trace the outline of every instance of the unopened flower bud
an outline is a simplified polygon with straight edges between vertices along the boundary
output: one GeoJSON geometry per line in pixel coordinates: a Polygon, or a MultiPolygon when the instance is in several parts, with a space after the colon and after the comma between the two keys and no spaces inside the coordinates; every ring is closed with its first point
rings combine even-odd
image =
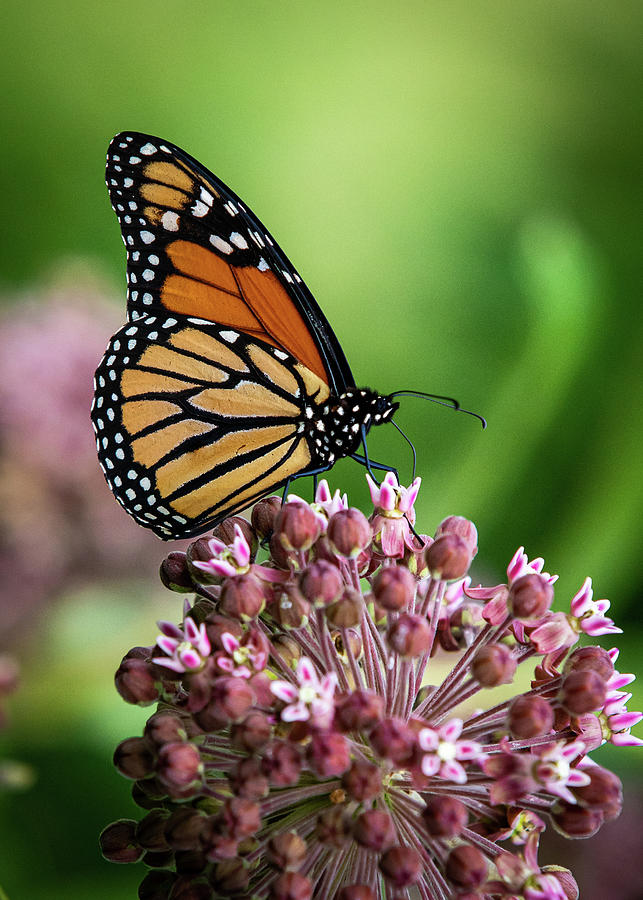
{"type": "Polygon", "coordinates": [[[243,721],[234,724],[231,731],[231,740],[233,745],[238,748],[251,752],[258,750],[264,747],[270,738],[272,728],[269,719],[263,712],[257,710],[251,712],[243,721]]]}
{"type": "Polygon", "coordinates": [[[554,710],[546,699],[537,695],[519,695],[511,701],[508,709],[507,722],[510,733],[514,739],[529,739],[550,732],[554,723],[554,710]]]}
{"type": "Polygon", "coordinates": [[[468,818],[468,812],[466,806],[457,798],[446,795],[429,795],[426,801],[426,807],[422,812],[423,818],[429,832],[433,837],[448,838],[453,838],[458,836],[467,824],[468,818]]]}
{"type": "Polygon", "coordinates": [[[603,681],[608,681],[614,673],[614,666],[608,652],[603,648],[596,645],[590,645],[577,648],[568,657],[563,668],[563,674],[566,675],[573,671],[588,669],[595,671],[603,681]]]}
{"type": "Polygon", "coordinates": [[[592,765],[582,770],[591,778],[589,784],[571,789],[574,795],[581,806],[591,809],[597,809],[606,814],[605,818],[613,819],[619,814],[622,807],[623,799],[622,783],[616,774],[598,765],[592,765]]]}
{"type": "Polygon", "coordinates": [[[258,546],[258,541],[254,530],[250,523],[244,518],[240,516],[233,516],[225,519],[214,528],[213,532],[213,536],[228,546],[232,546],[236,537],[235,526],[238,526],[246,541],[250,550],[250,562],[254,561],[258,546]]]}
{"type": "Polygon", "coordinates": [[[401,719],[391,718],[386,718],[376,725],[370,734],[370,741],[377,754],[385,759],[390,759],[395,765],[402,765],[410,760],[416,745],[416,737],[411,728],[401,719]]]}
{"type": "Polygon", "coordinates": [[[261,761],[255,757],[248,757],[239,761],[228,775],[231,788],[236,795],[245,797],[253,800],[257,800],[267,795],[269,790],[268,779],[262,770],[261,761]]]}
{"type": "Polygon", "coordinates": [[[252,509],[251,518],[251,523],[257,535],[262,539],[268,538],[271,536],[275,526],[275,522],[282,506],[281,498],[276,496],[271,496],[258,501],[252,509]]]}
{"type": "Polygon", "coordinates": [[[371,888],[366,885],[360,884],[354,884],[341,888],[336,897],[336,900],[376,900],[375,894],[371,888]]]}
{"type": "Polygon", "coordinates": [[[480,685],[488,688],[512,682],[517,666],[517,662],[509,647],[503,644],[489,644],[480,648],[473,659],[471,666],[473,676],[480,685]]]}
{"type": "Polygon", "coordinates": [[[454,533],[447,533],[436,539],[425,551],[425,558],[428,569],[433,578],[448,581],[460,579],[466,575],[473,557],[473,549],[468,542],[454,533]]]}
{"type": "Polygon", "coordinates": [[[165,828],[170,814],[168,810],[157,808],[150,811],[138,824],[136,830],[136,839],[140,845],[148,851],[158,852],[170,849],[168,842],[165,836],[165,828]]]}
{"type": "Polygon", "coordinates": [[[343,806],[333,806],[322,810],[318,817],[315,834],[318,840],[323,843],[338,847],[342,847],[351,836],[351,820],[344,810],[343,806]]]}
{"type": "Polygon", "coordinates": [[[247,680],[231,676],[223,676],[215,679],[212,688],[209,706],[211,711],[231,721],[238,721],[244,717],[255,701],[255,694],[247,680]]]}
{"type": "Polygon", "coordinates": [[[422,859],[418,852],[411,847],[397,846],[386,850],[380,859],[379,867],[386,880],[396,888],[403,888],[417,883],[422,875],[423,867],[422,859]]]}
{"type": "Polygon", "coordinates": [[[303,838],[292,830],[275,834],[268,843],[268,856],[271,863],[281,870],[290,870],[295,871],[300,868],[307,854],[307,845],[303,838]]]}
{"type": "Polygon", "coordinates": [[[427,620],[424,616],[414,615],[403,613],[390,625],[387,631],[387,641],[392,650],[403,658],[413,658],[421,656],[428,651],[431,639],[431,629],[427,620]]]}
{"type": "Polygon", "coordinates": [[[126,702],[142,706],[150,705],[159,699],[160,678],[157,669],[151,661],[133,657],[125,657],[115,674],[115,685],[118,692],[126,702]]]}
{"type": "Polygon", "coordinates": [[[342,734],[334,732],[314,734],[308,747],[308,759],[315,772],[322,778],[337,776],[345,772],[350,767],[350,745],[342,734]]]}
{"type": "Polygon", "coordinates": [[[266,749],[261,762],[262,770],[268,778],[271,785],[275,787],[286,787],[298,783],[302,765],[301,753],[297,745],[284,741],[273,741],[266,749]]]}
{"type": "Polygon", "coordinates": [[[351,799],[363,802],[377,797],[382,792],[382,773],[379,766],[362,759],[356,759],[342,777],[342,785],[351,799]]]}
{"type": "Polygon", "coordinates": [[[358,631],[352,627],[348,629],[331,631],[331,639],[340,658],[345,661],[347,659],[349,647],[355,660],[358,660],[362,656],[363,646],[362,640],[358,631]]]}
{"type": "Polygon", "coordinates": [[[335,602],[341,597],[344,587],[343,578],[338,568],[329,561],[321,559],[314,562],[304,570],[299,581],[301,591],[308,601],[316,607],[325,607],[335,602]]]}
{"type": "Polygon", "coordinates": [[[488,865],[485,855],[477,848],[467,844],[462,844],[451,851],[447,859],[446,868],[446,876],[456,887],[468,890],[476,890],[487,880],[488,865]]]}
{"type": "Polygon", "coordinates": [[[546,865],[541,868],[542,874],[546,876],[553,876],[559,883],[563,891],[566,900],[577,900],[580,896],[578,885],[570,871],[563,867],[555,865],[546,865]]]}
{"type": "Polygon", "coordinates": [[[283,548],[288,552],[309,550],[321,534],[321,527],[318,519],[314,511],[308,504],[303,502],[293,501],[283,505],[275,521],[275,533],[283,548]]]}
{"type": "Polygon", "coordinates": [[[244,634],[244,628],[238,618],[234,618],[216,612],[212,612],[206,617],[205,622],[206,633],[213,651],[220,651],[225,649],[221,639],[223,634],[228,633],[240,641],[244,634]]]}
{"type": "Polygon", "coordinates": [[[355,627],[360,623],[364,605],[364,600],[361,592],[347,587],[338,601],[325,608],[325,614],[327,619],[330,624],[339,628],[351,628],[355,627]]]}
{"type": "Polygon", "coordinates": [[[189,806],[181,805],[172,812],[165,824],[164,834],[167,842],[174,851],[188,851],[198,847],[201,833],[205,823],[205,818],[204,814],[189,806]]]}
{"type": "Polygon", "coordinates": [[[144,737],[132,737],[121,742],[116,748],[113,759],[114,765],[123,776],[135,780],[144,778],[154,771],[155,758],[154,749],[144,737]]]}
{"type": "Polygon", "coordinates": [[[254,575],[249,573],[227,579],[224,583],[219,607],[220,611],[226,615],[238,619],[244,623],[256,618],[263,610],[265,605],[265,597],[261,583],[254,575]]]}
{"type": "Polygon", "coordinates": [[[297,661],[301,658],[302,652],[300,644],[293,638],[286,634],[279,634],[272,639],[272,646],[288,666],[295,668],[297,661]]]}
{"type": "Polygon", "coordinates": [[[144,737],[152,744],[157,747],[161,746],[165,743],[187,740],[188,734],[186,727],[186,720],[173,712],[167,710],[156,713],[147,720],[144,730],[144,737]]]}
{"type": "Polygon", "coordinates": [[[444,519],[437,528],[435,535],[435,540],[447,534],[453,534],[463,539],[470,549],[472,560],[478,552],[478,535],[476,527],[472,521],[460,516],[452,515],[444,519]]]}
{"type": "Polygon", "coordinates": [[[159,779],[167,788],[171,796],[191,788],[196,784],[200,784],[203,776],[203,766],[198,749],[194,744],[182,742],[166,744],[159,750],[156,772],[159,779]]]}
{"type": "Polygon", "coordinates": [[[99,839],[101,853],[106,860],[117,863],[133,863],[139,861],[144,854],[144,850],[138,843],[135,835],[137,824],[133,819],[121,819],[107,826],[101,833],[99,839]]]}
{"type": "Polygon", "coordinates": [[[200,537],[187,546],[186,555],[186,561],[191,575],[195,583],[200,584],[219,584],[223,578],[220,575],[210,574],[199,568],[193,565],[196,562],[209,562],[212,558],[212,552],[209,543],[211,538],[207,537],[200,537]]]}
{"type": "Polygon", "coordinates": [[[358,556],[360,552],[368,547],[372,539],[371,525],[366,517],[359,509],[351,508],[337,511],[331,518],[328,524],[327,537],[334,550],[341,556],[350,558],[358,556]]]}
{"type": "Polygon", "coordinates": [[[565,710],[574,715],[580,715],[599,709],[604,705],[607,690],[605,681],[592,669],[582,669],[571,672],[564,677],[559,697],[561,703],[565,710]]]}
{"type": "Polygon", "coordinates": [[[280,626],[285,629],[296,629],[303,628],[307,625],[310,615],[310,604],[301,592],[298,586],[294,584],[288,584],[276,592],[275,600],[270,608],[271,613],[280,626]]]}
{"type": "Polygon", "coordinates": [[[227,897],[231,895],[236,895],[246,890],[249,881],[250,873],[248,868],[241,859],[220,860],[216,865],[210,877],[211,883],[218,895],[227,897]]]}
{"type": "Polygon", "coordinates": [[[515,618],[527,620],[536,620],[542,618],[549,609],[553,601],[553,588],[546,578],[538,574],[534,573],[522,576],[512,583],[509,590],[507,602],[507,607],[515,618]]]}
{"type": "Polygon", "coordinates": [[[408,569],[400,564],[383,567],[373,580],[372,590],[375,600],[383,608],[390,611],[398,611],[408,607],[415,594],[416,586],[416,580],[408,569]]]}
{"type": "MultiPolygon", "coordinates": [[[[208,865],[208,861],[202,849],[190,849],[192,850],[175,851],[173,861],[176,868],[176,872],[181,875],[201,875],[205,870],[208,865]]],[[[171,861],[165,865],[172,865],[171,861]]],[[[173,893],[171,896],[173,900],[174,896],[173,893]]]]}
{"type": "Polygon", "coordinates": [[[302,875],[298,872],[286,872],[281,875],[272,883],[269,896],[270,900],[311,900],[312,896],[313,886],[309,878],[302,875]]]}
{"type": "Polygon", "coordinates": [[[181,592],[188,592],[194,590],[194,583],[192,579],[187,561],[186,553],[181,551],[172,551],[162,562],[160,568],[160,578],[164,586],[172,591],[181,592]]]}
{"type": "Polygon", "coordinates": [[[220,815],[227,831],[237,839],[241,839],[257,832],[261,826],[260,806],[257,802],[246,797],[230,797],[224,803],[220,815]]]}
{"type": "Polygon", "coordinates": [[[568,838],[589,838],[599,830],[604,820],[604,815],[600,809],[592,809],[560,800],[555,805],[551,814],[554,826],[559,833],[568,838]]]}
{"type": "Polygon", "coordinates": [[[362,690],[357,690],[344,696],[338,703],[336,709],[336,718],[339,725],[344,731],[369,731],[380,721],[383,710],[383,699],[380,695],[370,691],[362,690]]]}
{"type": "Polygon", "coordinates": [[[362,813],[356,820],[353,827],[353,836],[357,843],[366,848],[379,853],[393,846],[396,841],[396,833],[390,815],[383,809],[370,809],[362,813]]]}

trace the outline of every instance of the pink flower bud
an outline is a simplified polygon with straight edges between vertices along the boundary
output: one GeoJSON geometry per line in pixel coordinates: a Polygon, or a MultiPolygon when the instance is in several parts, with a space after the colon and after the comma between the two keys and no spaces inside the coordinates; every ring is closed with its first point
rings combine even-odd
{"type": "Polygon", "coordinates": [[[137,823],[130,819],[121,819],[110,824],[101,832],[99,840],[102,855],[107,861],[118,863],[133,863],[139,861],[144,854],[144,850],[138,843],[135,836],[137,823]]]}
{"type": "Polygon", "coordinates": [[[223,614],[237,619],[243,622],[247,622],[255,618],[263,611],[265,604],[265,596],[261,582],[254,575],[247,573],[226,580],[223,587],[219,609],[223,614]]]}
{"type": "Polygon", "coordinates": [[[321,533],[321,527],[317,516],[312,508],[307,503],[295,501],[284,504],[276,519],[275,526],[275,535],[277,535],[282,547],[288,552],[309,550],[319,537],[321,533]]]}
{"type": "Polygon", "coordinates": [[[336,847],[340,847],[344,846],[351,836],[351,820],[342,806],[337,805],[326,808],[322,811],[318,817],[315,834],[318,840],[326,844],[336,847]]]}
{"type": "Polygon", "coordinates": [[[578,885],[570,871],[564,867],[553,865],[547,865],[542,867],[541,871],[543,875],[556,878],[562,888],[566,900],[579,900],[580,893],[578,885]]]}
{"type": "Polygon", "coordinates": [[[425,551],[425,558],[428,569],[433,578],[448,581],[460,579],[466,575],[473,557],[473,550],[470,544],[456,534],[448,533],[436,539],[425,551]]]}
{"type": "Polygon", "coordinates": [[[281,498],[276,496],[271,496],[258,501],[253,508],[251,515],[251,523],[257,535],[262,539],[270,537],[274,529],[276,520],[282,506],[281,498]]]}
{"type": "Polygon", "coordinates": [[[350,745],[341,733],[326,733],[314,734],[308,748],[308,758],[312,767],[320,777],[331,777],[340,775],[350,767],[350,745]]]}
{"type": "Polygon", "coordinates": [[[356,842],[366,848],[379,853],[393,846],[396,841],[396,833],[390,816],[384,809],[371,809],[365,811],[357,818],[353,827],[353,836],[356,842]]]}
{"type": "Polygon", "coordinates": [[[446,838],[453,838],[458,836],[466,825],[468,820],[468,811],[462,802],[456,798],[445,795],[429,795],[426,799],[426,806],[422,813],[424,821],[430,834],[435,837],[446,838]]]}
{"type": "Polygon", "coordinates": [[[340,599],[326,608],[325,613],[327,619],[330,624],[338,628],[352,628],[360,624],[364,603],[362,592],[346,587],[340,599]]]}
{"type": "Polygon", "coordinates": [[[376,725],[370,734],[370,741],[377,754],[384,759],[388,759],[398,766],[410,761],[416,746],[416,737],[411,728],[402,720],[393,718],[386,718],[376,725]]]}
{"type": "Polygon", "coordinates": [[[252,711],[242,722],[238,722],[233,725],[231,732],[231,738],[232,744],[236,747],[250,752],[262,749],[270,739],[272,728],[271,724],[267,716],[260,711],[252,711]]]}
{"type": "Polygon", "coordinates": [[[126,702],[142,706],[150,705],[159,699],[159,689],[161,679],[155,666],[148,660],[132,657],[124,658],[115,675],[115,685],[118,692],[126,702]]]}
{"type": "Polygon", "coordinates": [[[508,727],[513,738],[518,739],[529,739],[550,732],[554,723],[554,710],[546,699],[537,695],[519,695],[511,701],[508,711],[507,718],[508,727]]]}
{"type": "Polygon", "coordinates": [[[488,688],[512,682],[517,666],[516,660],[509,647],[503,644],[488,644],[479,649],[473,660],[471,667],[473,676],[480,685],[488,688]]]}
{"type": "Polygon", "coordinates": [[[297,872],[285,872],[272,883],[269,896],[271,900],[311,900],[313,887],[312,882],[306,877],[297,872]]]}
{"type": "Polygon", "coordinates": [[[132,737],[121,742],[116,748],[113,759],[114,765],[123,776],[135,780],[144,778],[154,771],[155,757],[154,747],[143,737],[132,737]]]}
{"type": "Polygon", "coordinates": [[[476,890],[487,880],[488,865],[486,857],[479,849],[471,845],[463,844],[453,849],[449,854],[446,865],[446,876],[456,887],[467,890],[476,890]]]}
{"type": "Polygon", "coordinates": [[[305,598],[296,584],[287,584],[275,590],[275,599],[270,608],[271,613],[280,626],[286,630],[302,628],[307,625],[310,615],[310,603],[305,598]]]}
{"type": "Polygon", "coordinates": [[[255,757],[248,757],[239,761],[228,775],[230,786],[235,794],[253,800],[257,800],[267,795],[269,790],[268,780],[262,769],[261,761],[255,757]]]}
{"type": "MultiPolygon", "coordinates": [[[[210,879],[212,886],[218,894],[226,897],[244,892],[247,887],[250,875],[247,867],[242,859],[228,859],[217,862],[211,875],[210,879]]],[[[210,895],[207,895],[206,900],[211,900],[210,895]]]]}
{"type": "Polygon", "coordinates": [[[368,731],[380,721],[383,710],[383,699],[380,695],[364,690],[357,690],[341,698],[336,709],[336,718],[339,725],[344,731],[368,731]]]}
{"type": "Polygon", "coordinates": [[[240,516],[232,516],[224,520],[215,527],[213,531],[213,536],[227,545],[232,546],[237,536],[235,530],[235,526],[238,526],[250,550],[250,561],[254,560],[257,551],[258,545],[257,537],[251,524],[244,518],[240,516]]]}
{"type": "Polygon", "coordinates": [[[553,588],[547,579],[537,573],[523,575],[512,583],[510,587],[507,602],[508,609],[516,618],[526,620],[536,620],[542,618],[549,609],[553,601],[553,588]]]}
{"type": "Polygon", "coordinates": [[[595,834],[600,828],[604,819],[602,810],[583,807],[577,804],[571,804],[564,801],[559,801],[552,810],[552,819],[555,829],[564,836],[570,838],[587,838],[595,834]]]}
{"type": "Polygon", "coordinates": [[[189,592],[194,590],[194,583],[191,576],[187,561],[186,553],[180,551],[172,551],[162,562],[160,568],[160,578],[164,586],[172,591],[181,592],[189,592]]]}
{"type": "Polygon", "coordinates": [[[611,678],[614,673],[614,665],[608,652],[601,647],[593,645],[576,648],[568,657],[563,668],[563,674],[568,675],[570,672],[585,669],[590,669],[594,671],[606,682],[611,678]]]}
{"type": "Polygon", "coordinates": [[[170,795],[174,796],[201,783],[203,775],[203,764],[197,747],[193,744],[183,742],[166,744],[160,748],[156,770],[158,778],[167,788],[170,795]]]}
{"type": "Polygon", "coordinates": [[[351,508],[344,510],[340,510],[331,517],[328,524],[327,535],[329,541],[334,550],[340,555],[346,557],[355,557],[370,545],[372,538],[371,526],[366,517],[359,509],[351,508]]]}
{"type": "Polygon", "coordinates": [[[233,797],[226,800],[221,811],[221,817],[227,832],[237,839],[241,839],[257,832],[261,826],[260,806],[257,802],[245,797],[233,797]]]}
{"type": "Polygon", "coordinates": [[[581,669],[569,673],[564,678],[559,696],[560,701],[565,710],[573,715],[580,715],[600,709],[604,705],[607,691],[606,684],[597,672],[590,669],[581,669]]]}
{"type": "Polygon", "coordinates": [[[316,561],[306,568],[300,577],[299,583],[302,593],[310,603],[317,607],[325,607],[337,601],[341,597],[344,587],[344,581],[338,568],[330,562],[322,559],[316,561]]]}
{"type": "Polygon", "coordinates": [[[402,614],[389,626],[387,633],[387,641],[392,650],[403,658],[413,658],[421,656],[428,651],[431,639],[431,629],[426,618],[418,615],[402,614]]]}
{"type": "Polygon", "coordinates": [[[271,785],[279,788],[296,784],[299,779],[302,766],[301,752],[296,744],[283,741],[274,741],[266,748],[262,760],[262,770],[268,778],[271,785]]]}
{"type": "Polygon", "coordinates": [[[379,766],[364,760],[358,759],[352,762],[350,769],[343,775],[342,785],[351,799],[361,802],[373,799],[382,792],[382,772],[379,766]]]}
{"type": "Polygon", "coordinates": [[[416,580],[408,569],[400,564],[383,567],[374,578],[372,588],[376,602],[386,610],[395,611],[407,608],[415,595],[416,585],[416,580]]]}
{"type": "Polygon", "coordinates": [[[436,539],[447,534],[453,534],[463,539],[470,549],[472,560],[478,552],[478,535],[476,527],[473,522],[463,517],[452,515],[444,519],[439,526],[435,534],[436,539]]]}
{"type": "Polygon", "coordinates": [[[417,851],[412,848],[403,846],[396,846],[385,851],[380,860],[379,867],[386,880],[396,888],[403,888],[417,883],[421,876],[423,868],[422,858],[417,851]]]}
{"type": "Polygon", "coordinates": [[[290,870],[295,871],[300,868],[307,854],[307,845],[301,836],[294,830],[278,833],[271,838],[268,844],[268,857],[271,863],[281,870],[290,870]]]}
{"type": "Polygon", "coordinates": [[[167,819],[165,826],[165,838],[174,851],[188,851],[199,845],[200,836],[205,824],[205,815],[192,807],[183,805],[176,808],[167,819]]]}
{"type": "Polygon", "coordinates": [[[211,700],[209,705],[212,712],[232,721],[237,721],[243,718],[255,701],[255,695],[247,680],[231,676],[223,676],[216,679],[212,686],[211,700]]]}
{"type": "Polygon", "coordinates": [[[590,778],[589,784],[573,788],[572,792],[581,806],[591,809],[597,809],[604,813],[606,818],[615,818],[621,811],[623,800],[622,781],[612,772],[597,765],[592,765],[582,769],[590,778]]]}

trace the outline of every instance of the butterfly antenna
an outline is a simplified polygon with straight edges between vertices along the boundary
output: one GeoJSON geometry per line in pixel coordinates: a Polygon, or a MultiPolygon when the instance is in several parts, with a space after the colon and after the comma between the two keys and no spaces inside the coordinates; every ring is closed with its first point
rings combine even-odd
{"type": "Polygon", "coordinates": [[[391,393],[388,397],[393,398],[401,396],[412,396],[427,399],[440,405],[443,405],[476,418],[481,422],[483,429],[487,428],[487,423],[484,417],[475,412],[463,409],[455,398],[452,398],[441,395],[437,395],[411,390],[402,390],[391,393]]]}
{"type": "Polygon", "coordinates": [[[412,451],[413,458],[412,481],[415,480],[416,474],[417,455],[415,446],[409,438],[405,433],[396,423],[393,419],[389,419],[389,421],[398,431],[409,445],[412,451]]]}

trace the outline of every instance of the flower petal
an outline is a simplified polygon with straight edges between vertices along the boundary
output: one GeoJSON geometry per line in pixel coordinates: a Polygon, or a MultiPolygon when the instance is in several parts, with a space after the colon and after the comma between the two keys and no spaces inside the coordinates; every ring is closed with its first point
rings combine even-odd
{"type": "Polygon", "coordinates": [[[279,699],[287,703],[291,703],[297,700],[299,696],[299,692],[296,687],[287,681],[281,680],[277,680],[270,683],[270,692],[279,699]]]}

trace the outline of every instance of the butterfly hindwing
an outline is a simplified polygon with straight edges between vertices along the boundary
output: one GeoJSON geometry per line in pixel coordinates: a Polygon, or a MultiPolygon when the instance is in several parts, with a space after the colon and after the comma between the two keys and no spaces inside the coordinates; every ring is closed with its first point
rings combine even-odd
{"type": "Polygon", "coordinates": [[[243,333],[289,353],[337,393],[354,384],[348,364],[333,331],[306,286],[274,239],[231,190],[183,150],[158,138],[136,133],[122,133],[114,138],[108,150],[106,178],[112,204],[118,217],[128,255],[128,310],[131,321],[150,314],[199,317],[243,333]]]}
{"type": "Polygon", "coordinates": [[[326,383],[286,352],[225,326],[189,317],[146,314],[126,324],[111,340],[96,374],[94,403],[92,413],[100,462],[112,492],[130,515],[164,539],[187,537],[203,532],[210,524],[245,507],[311,466],[311,447],[304,422],[323,407],[329,395],[326,383]]]}

